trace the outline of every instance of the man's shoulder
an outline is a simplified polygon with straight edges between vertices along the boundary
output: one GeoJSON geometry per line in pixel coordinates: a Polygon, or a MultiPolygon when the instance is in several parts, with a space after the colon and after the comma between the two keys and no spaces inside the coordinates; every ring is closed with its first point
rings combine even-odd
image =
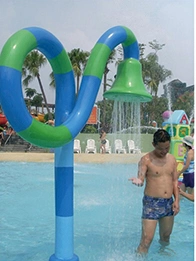
{"type": "Polygon", "coordinates": [[[174,158],[175,160],[175,156],[173,154],[169,153],[166,155],[171,158],[174,158]]]}
{"type": "Polygon", "coordinates": [[[150,154],[151,156],[151,152],[149,152],[147,153],[141,157],[141,161],[144,161],[148,160],[148,162],[151,157],[150,154]]]}
{"type": "Polygon", "coordinates": [[[167,156],[170,161],[172,161],[176,162],[176,159],[174,155],[169,153],[168,152],[167,156]]]}

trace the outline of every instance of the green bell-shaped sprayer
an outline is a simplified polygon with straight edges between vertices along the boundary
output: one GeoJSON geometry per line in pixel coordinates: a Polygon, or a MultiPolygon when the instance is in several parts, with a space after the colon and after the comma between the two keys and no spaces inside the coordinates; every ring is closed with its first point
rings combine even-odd
{"type": "Polygon", "coordinates": [[[137,59],[131,58],[127,59],[126,59],[119,64],[117,72],[116,78],[110,90],[109,90],[104,93],[104,97],[108,99],[113,100],[127,102],[147,102],[151,101],[152,97],[147,91],[144,85],[142,78],[142,73],[141,66],[140,62],[137,59]]]}

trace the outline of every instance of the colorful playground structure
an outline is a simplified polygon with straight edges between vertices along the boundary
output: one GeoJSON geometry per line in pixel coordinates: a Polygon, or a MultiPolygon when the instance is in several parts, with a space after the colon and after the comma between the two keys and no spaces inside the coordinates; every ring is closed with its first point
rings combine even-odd
{"type": "Polygon", "coordinates": [[[182,169],[183,165],[184,154],[185,154],[182,142],[183,137],[190,135],[190,123],[186,114],[185,111],[181,110],[175,110],[174,112],[170,111],[167,111],[163,113],[163,117],[164,121],[162,124],[163,128],[170,134],[171,138],[171,142],[170,153],[174,155],[177,161],[177,169],[180,170],[182,169]]]}
{"type": "Polygon", "coordinates": [[[33,114],[35,115],[31,114],[33,118],[34,118],[39,121],[44,123],[45,122],[44,118],[44,114],[40,113],[36,114],[33,114]]]}

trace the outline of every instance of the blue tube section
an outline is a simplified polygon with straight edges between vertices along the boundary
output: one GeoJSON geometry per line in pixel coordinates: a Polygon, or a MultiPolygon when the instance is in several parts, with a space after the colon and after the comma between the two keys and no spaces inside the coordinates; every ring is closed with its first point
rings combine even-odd
{"type": "Polygon", "coordinates": [[[71,142],[62,147],[56,148],[55,151],[55,167],[58,168],[73,168],[73,166],[74,154],[69,152],[72,151],[73,151],[73,145],[74,141],[72,140],[71,142]]]}
{"type": "Polygon", "coordinates": [[[59,126],[60,125],[67,119],[75,104],[75,98],[76,100],[75,91],[75,84],[73,70],[69,72],[64,74],[56,74],[54,75],[56,84],[56,91],[55,112],[55,126],[59,126]]]}
{"type": "Polygon", "coordinates": [[[60,41],[52,34],[48,31],[43,29],[39,30],[41,29],[37,27],[31,27],[23,29],[26,30],[32,33],[35,37],[37,41],[37,49],[43,53],[48,59],[51,59],[55,57],[61,53],[64,48],[60,41]]]}
{"type": "Polygon", "coordinates": [[[99,39],[97,42],[98,43],[102,43],[106,45],[112,50],[119,44],[123,42],[127,39],[127,35],[126,31],[123,27],[119,26],[115,26],[117,27],[114,27],[105,32],[99,39]]]}
{"type": "Polygon", "coordinates": [[[65,260],[59,259],[55,256],[55,254],[51,256],[49,260],[50,261],[79,261],[79,259],[77,255],[73,255],[73,257],[72,258],[68,260],[66,259],[67,260],[63,259],[65,260]]]}
{"type": "Polygon", "coordinates": [[[100,86],[101,80],[98,78],[94,76],[83,76],[82,82],[81,83],[81,87],[78,96],[76,104],[72,112],[68,118],[66,122],[64,122],[64,125],[67,126],[70,131],[72,135],[72,137],[76,137],[86,123],[89,117],[93,107],[100,86]]]}
{"type": "Polygon", "coordinates": [[[138,60],[139,60],[139,46],[137,41],[135,42],[129,46],[125,47],[123,47],[124,53],[124,59],[130,58],[134,58],[138,60]]]}
{"type": "Polygon", "coordinates": [[[74,248],[73,239],[73,182],[73,156],[74,158],[73,149],[73,140],[71,142],[59,148],[55,148],[55,199],[56,219],[55,249],[55,253],[50,257],[49,261],[79,261],[79,259],[73,252],[74,248]]]}
{"type": "Polygon", "coordinates": [[[73,167],[56,167],[55,170],[55,175],[56,185],[55,183],[56,188],[55,192],[56,212],[56,216],[65,216],[63,217],[69,216],[73,216],[73,167]]]}
{"type": "Polygon", "coordinates": [[[3,91],[1,89],[0,101],[4,111],[5,115],[16,115],[12,117],[11,117],[9,121],[12,126],[14,126],[14,129],[17,133],[26,129],[31,125],[32,121],[33,120],[28,111],[26,108],[26,104],[25,104],[22,92],[21,85],[21,72],[14,69],[3,66],[0,66],[0,88],[4,88],[3,91]],[[14,112],[13,110],[14,107],[14,112]]]}
{"type": "Polygon", "coordinates": [[[56,219],[56,238],[55,253],[56,257],[60,259],[67,260],[71,259],[73,255],[73,216],[71,217],[61,217],[57,216],[56,219]]]}

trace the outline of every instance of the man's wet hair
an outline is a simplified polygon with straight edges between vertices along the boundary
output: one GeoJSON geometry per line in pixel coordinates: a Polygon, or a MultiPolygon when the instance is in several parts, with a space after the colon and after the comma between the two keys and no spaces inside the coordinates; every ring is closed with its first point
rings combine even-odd
{"type": "Polygon", "coordinates": [[[171,139],[170,135],[166,130],[162,129],[159,129],[154,133],[153,140],[154,145],[157,145],[159,141],[160,142],[164,142],[169,141],[170,143],[171,139]]]}

